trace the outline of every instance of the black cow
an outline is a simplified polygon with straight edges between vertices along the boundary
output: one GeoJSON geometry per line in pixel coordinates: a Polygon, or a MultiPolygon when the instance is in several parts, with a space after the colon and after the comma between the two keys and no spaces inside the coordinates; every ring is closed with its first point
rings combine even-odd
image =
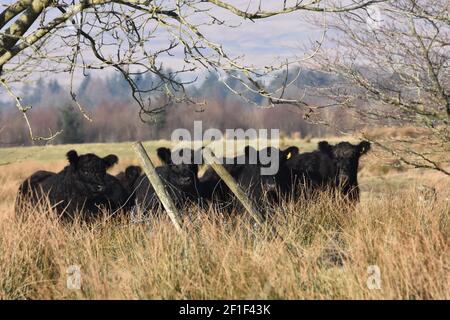
{"type": "Polygon", "coordinates": [[[278,171],[273,175],[265,176],[266,182],[267,200],[272,203],[277,203],[290,192],[291,186],[289,182],[291,179],[291,171],[288,166],[289,160],[296,157],[299,153],[299,149],[293,145],[283,150],[272,147],[266,148],[258,152],[258,163],[261,168],[270,167],[272,164],[267,162],[267,158],[263,159],[266,155],[271,160],[274,153],[278,153],[278,171]]]}
{"type": "Polygon", "coordinates": [[[333,146],[326,141],[319,142],[319,148],[329,155],[333,163],[334,169],[334,176],[333,178],[334,186],[339,189],[346,198],[351,201],[359,201],[360,194],[357,177],[360,157],[369,151],[371,147],[371,143],[367,141],[363,141],[356,145],[354,145],[348,142],[341,142],[333,146]]]}
{"type": "MultiPolygon", "coordinates": [[[[257,151],[253,148],[248,146],[244,149],[244,154],[233,158],[226,158],[222,159],[223,166],[256,204],[261,204],[265,194],[267,199],[271,201],[276,201],[278,192],[279,182],[283,180],[287,172],[285,162],[292,156],[298,152],[298,148],[292,147],[282,151],[272,147],[257,151]],[[278,152],[279,166],[278,171],[271,174],[264,174],[261,169],[265,168],[268,169],[271,165],[270,161],[274,152],[278,152]],[[256,160],[250,163],[250,159],[256,160]]],[[[200,188],[202,197],[207,200],[218,203],[222,206],[226,204],[231,204],[235,201],[235,197],[226,185],[210,166],[200,179],[200,188]]],[[[230,209],[234,206],[229,205],[230,209]]]]}
{"type": "Polygon", "coordinates": [[[134,204],[130,196],[130,194],[126,188],[119,179],[112,175],[106,173],[105,183],[106,181],[106,189],[104,193],[98,196],[94,199],[94,203],[98,206],[98,204],[105,206],[109,210],[110,214],[116,215],[120,212],[126,212],[132,208],[134,204]]]}
{"type": "Polygon", "coordinates": [[[142,172],[142,171],[141,167],[132,165],[126,168],[126,169],[115,176],[119,181],[126,191],[127,195],[127,199],[126,202],[132,206],[134,205],[135,201],[135,192],[136,194],[134,187],[137,180],[140,176],[142,172]]]}
{"type": "Polygon", "coordinates": [[[138,179],[142,172],[142,168],[138,166],[131,165],[126,168],[125,171],[123,171],[116,175],[116,177],[121,183],[124,188],[130,193],[132,193],[133,189],[132,189],[137,179],[138,179]]]}
{"type": "Polygon", "coordinates": [[[39,184],[40,183],[51,176],[55,175],[57,173],[41,170],[38,171],[34,173],[21,184],[19,188],[19,193],[24,193],[29,191],[30,190],[34,190],[39,184]]]}
{"type": "Polygon", "coordinates": [[[57,173],[41,170],[34,173],[23,182],[19,187],[18,193],[16,197],[15,207],[15,211],[17,216],[21,216],[22,211],[27,211],[27,209],[32,209],[32,207],[41,200],[42,194],[39,192],[41,188],[39,185],[40,183],[51,176],[55,175],[57,173]]]}
{"type": "Polygon", "coordinates": [[[111,155],[101,158],[94,154],[90,154],[78,155],[76,151],[72,150],[66,154],[70,164],[64,168],[61,172],[55,173],[44,171],[39,171],[35,173],[23,182],[19,188],[16,204],[16,213],[20,216],[24,204],[29,203],[35,205],[46,196],[48,196],[49,202],[56,210],[59,216],[63,218],[74,218],[76,213],[80,213],[83,218],[88,218],[93,217],[100,212],[99,206],[104,206],[112,210],[118,209],[122,204],[125,197],[125,190],[116,178],[106,173],[107,170],[119,161],[116,155],[111,155]]]}
{"type": "Polygon", "coordinates": [[[309,198],[318,191],[322,191],[333,186],[333,179],[335,175],[335,168],[328,148],[323,143],[319,143],[319,149],[311,152],[301,153],[295,154],[286,161],[286,165],[287,169],[284,175],[284,180],[280,182],[280,188],[284,197],[293,198],[304,197],[309,198]]]}
{"type": "MultiPolygon", "coordinates": [[[[190,203],[197,203],[199,195],[198,164],[194,163],[195,151],[186,148],[174,151],[173,153],[167,148],[162,147],[157,150],[157,154],[163,165],[156,168],[156,171],[169,194],[179,209],[190,203]],[[183,156],[187,156],[188,160],[180,164],[175,164],[172,158],[176,154],[183,156]]],[[[136,189],[136,204],[145,212],[160,208],[160,201],[146,175],[142,175],[134,182],[133,189],[136,189]]]]}
{"type": "Polygon", "coordinates": [[[290,171],[289,186],[285,186],[285,190],[291,190],[291,194],[295,197],[304,196],[309,197],[319,191],[330,189],[339,190],[348,200],[355,201],[359,201],[359,190],[357,178],[358,165],[360,156],[366,153],[370,148],[370,142],[364,141],[357,145],[346,142],[341,142],[334,146],[330,145],[327,141],[321,141],[318,145],[318,150],[311,152],[298,154],[287,161],[287,165],[290,171]]]}
{"type": "MultiPolygon", "coordinates": [[[[208,167],[204,173],[199,179],[199,192],[203,202],[209,202],[218,203],[220,206],[225,204],[231,200],[231,196],[230,191],[226,185],[212,167],[208,167]]],[[[232,158],[222,158],[222,165],[233,178],[236,179],[243,168],[243,165],[238,165],[238,157],[232,158]]]]}

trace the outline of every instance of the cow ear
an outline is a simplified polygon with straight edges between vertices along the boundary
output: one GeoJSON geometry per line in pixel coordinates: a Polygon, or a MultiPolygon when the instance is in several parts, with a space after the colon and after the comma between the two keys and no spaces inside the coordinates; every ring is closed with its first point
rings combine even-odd
{"type": "Polygon", "coordinates": [[[171,157],[171,153],[170,149],[163,147],[161,147],[157,149],[157,154],[160,160],[165,164],[171,164],[172,162],[171,157]]]}
{"type": "Polygon", "coordinates": [[[66,156],[68,160],[71,165],[76,166],[78,161],[79,157],[76,151],[75,150],[71,150],[67,152],[66,156]]]}
{"type": "Polygon", "coordinates": [[[320,141],[318,144],[319,150],[324,153],[330,156],[332,156],[332,146],[326,141],[320,141]]]}
{"type": "Polygon", "coordinates": [[[371,146],[371,143],[368,141],[363,141],[359,143],[358,147],[360,155],[362,155],[366,153],[370,150],[371,146]]]}
{"type": "Polygon", "coordinates": [[[126,168],[125,173],[126,176],[128,180],[134,180],[138,177],[139,177],[142,171],[141,167],[137,166],[130,166],[126,168]]]}
{"type": "Polygon", "coordinates": [[[280,158],[284,160],[288,160],[290,159],[299,153],[299,149],[297,147],[293,146],[290,147],[283,151],[281,151],[281,156],[280,158]]]}
{"type": "Polygon", "coordinates": [[[103,158],[104,163],[105,161],[106,168],[110,168],[111,167],[115,164],[117,164],[119,160],[117,156],[113,154],[111,154],[103,158]]]}

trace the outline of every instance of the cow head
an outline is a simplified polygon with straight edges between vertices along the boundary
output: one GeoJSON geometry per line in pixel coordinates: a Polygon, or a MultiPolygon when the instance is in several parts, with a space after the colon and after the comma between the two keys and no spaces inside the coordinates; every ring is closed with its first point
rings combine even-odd
{"type": "Polygon", "coordinates": [[[261,174],[260,179],[264,190],[269,193],[277,193],[288,173],[288,169],[286,165],[287,161],[298,154],[298,148],[293,146],[283,150],[273,147],[268,147],[259,151],[257,151],[248,145],[245,149],[245,155],[246,159],[250,159],[250,157],[256,155],[257,165],[261,174]],[[273,175],[269,173],[273,171],[273,175]],[[271,169],[269,170],[262,170],[264,169],[271,169]],[[273,162],[279,162],[277,164],[273,162]]]}
{"type": "Polygon", "coordinates": [[[106,179],[106,171],[111,167],[118,162],[118,157],[115,155],[109,155],[103,158],[91,153],[82,155],[78,155],[75,150],[70,150],[66,155],[73,173],[76,175],[76,181],[78,188],[86,194],[95,195],[105,192],[107,186],[106,179]]]}
{"type": "Polygon", "coordinates": [[[289,160],[292,159],[299,154],[299,150],[297,147],[293,146],[291,146],[284,150],[279,150],[280,168],[284,168],[289,160]]]}
{"type": "Polygon", "coordinates": [[[287,166],[287,162],[294,158],[299,152],[299,148],[292,146],[284,150],[279,149],[274,147],[270,147],[260,150],[258,154],[258,163],[260,167],[266,168],[272,166],[274,161],[278,161],[278,169],[276,173],[272,175],[263,175],[262,180],[263,184],[267,191],[269,191],[276,200],[278,192],[285,193],[288,187],[290,181],[289,176],[290,169],[287,166]]]}
{"type": "Polygon", "coordinates": [[[278,162],[278,164],[273,167],[279,169],[272,176],[280,176],[284,174],[287,169],[286,164],[289,160],[293,158],[299,153],[299,149],[295,146],[291,146],[284,150],[279,149],[274,147],[270,147],[263,149],[258,152],[258,163],[261,167],[266,168],[273,166],[274,162],[278,162]]]}
{"type": "Polygon", "coordinates": [[[134,184],[139,177],[141,175],[142,171],[141,167],[132,165],[126,168],[124,172],[120,172],[116,177],[127,191],[130,192],[134,184]]]}
{"type": "Polygon", "coordinates": [[[363,141],[356,145],[354,145],[348,142],[341,142],[333,146],[326,141],[321,141],[319,144],[319,150],[329,155],[333,161],[335,167],[336,177],[336,182],[342,189],[342,191],[352,199],[357,200],[359,196],[357,177],[359,162],[360,157],[369,151],[371,146],[370,142],[366,141],[363,141]]]}
{"type": "Polygon", "coordinates": [[[196,186],[198,182],[198,163],[195,163],[196,153],[202,150],[196,151],[189,148],[178,149],[172,152],[167,148],[162,147],[157,149],[157,155],[163,164],[169,167],[167,180],[184,190],[189,189],[196,186]]]}

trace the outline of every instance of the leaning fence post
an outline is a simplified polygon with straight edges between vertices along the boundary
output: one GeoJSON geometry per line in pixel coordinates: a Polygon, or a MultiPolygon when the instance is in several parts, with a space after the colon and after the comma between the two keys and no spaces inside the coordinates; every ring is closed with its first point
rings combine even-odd
{"type": "Polygon", "coordinates": [[[205,148],[203,151],[203,157],[206,161],[213,169],[225,183],[242,204],[247,211],[260,226],[263,226],[264,222],[264,218],[259,211],[255,207],[252,202],[247,196],[240,186],[236,183],[234,179],[224,167],[220,164],[218,159],[213,155],[211,150],[205,148]]]}
{"type": "Polygon", "coordinates": [[[138,156],[140,161],[144,168],[144,171],[155,191],[158,197],[162,203],[165,209],[176,229],[180,234],[182,231],[182,223],[181,218],[175,205],[166,190],[162,182],[155,169],[155,167],[152,162],[140,141],[136,141],[132,146],[138,156]]]}

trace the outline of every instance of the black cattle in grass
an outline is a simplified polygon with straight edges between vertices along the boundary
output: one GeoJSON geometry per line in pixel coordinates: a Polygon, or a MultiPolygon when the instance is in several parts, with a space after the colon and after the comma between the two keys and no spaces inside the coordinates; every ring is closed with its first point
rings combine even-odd
{"type": "Polygon", "coordinates": [[[360,156],[366,153],[370,148],[370,142],[364,141],[357,145],[346,142],[342,142],[335,145],[331,145],[326,141],[321,141],[318,145],[318,150],[311,152],[298,154],[287,161],[287,167],[289,168],[291,177],[289,181],[291,194],[295,199],[301,196],[309,198],[317,192],[327,190],[337,190],[343,194],[349,201],[359,201],[359,190],[357,176],[359,161],[360,156]]]}
{"type": "Polygon", "coordinates": [[[121,183],[124,188],[130,193],[133,191],[133,187],[137,179],[138,179],[142,172],[142,168],[138,166],[131,165],[126,168],[125,171],[123,171],[116,175],[116,177],[121,183]]]}
{"type": "Polygon", "coordinates": [[[290,192],[291,188],[291,171],[287,164],[288,164],[289,160],[295,157],[299,154],[299,149],[293,145],[283,150],[273,147],[266,148],[258,152],[258,163],[261,168],[272,166],[270,162],[268,164],[267,159],[272,159],[274,152],[279,154],[273,159],[278,159],[278,171],[273,175],[263,176],[266,182],[266,188],[267,200],[272,203],[278,203],[284,196],[290,192]],[[265,159],[262,157],[268,157],[265,159]]]}
{"type": "MultiPolygon", "coordinates": [[[[244,154],[235,158],[236,164],[233,168],[231,174],[240,187],[244,190],[248,197],[254,201],[256,205],[261,204],[262,197],[267,192],[273,192],[276,188],[276,181],[274,175],[262,175],[261,172],[262,166],[260,162],[260,152],[249,146],[244,148],[244,154]]],[[[235,198],[233,194],[229,193],[233,198],[235,198]]]]}
{"type": "Polygon", "coordinates": [[[59,216],[63,218],[74,218],[77,212],[84,218],[92,218],[100,212],[99,207],[105,207],[112,210],[117,210],[124,198],[123,192],[124,190],[116,178],[106,173],[108,169],[118,162],[117,155],[109,155],[103,158],[93,154],[78,155],[76,151],[72,150],[67,153],[69,164],[60,173],[53,173],[45,171],[39,171],[35,173],[23,182],[19,189],[17,199],[16,213],[20,216],[22,212],[23,205],[28,203],[34,206],[47,196],[50,203],[56,210],[59,216]]]}
{"type": "Polygon", "coordinates": [[[98,196],[94,199],[94,203],[98,203],[104,205],[108,209],[110,214],[116,215],[121,212],[125,212],[129,210],[133,207],[134,203],[131,198],[130,194],[126,188],[118,178],[107,173],[105,181],[106,183],[106,188],[105,192],[98,196]]]}
{"type": "Polygon", "coordinates": [[[333,163],[334,169],[333,183],[335,187],[339,189],[346,198],[351,201],[359,201],[359,197],[360,195],[357,177],[360,157],[369,151],[371,147],[371,143],[367,141],[363,141],[356,145],[354,145],[348,142],[341,142],[335,145],[331,145],[326,141],[319,142],[319,148],[329,155],[333,163]]]}
{"type": "Polygon", "coordinates": [[[138,166],[130,165],[126,169],[115,176],[119,181],[125,190],[127,195],[127,199],[126,202],[127,208],[134,206],[135,200],[135,184],[142,172],[142,168],[138,166]]]}
{"type": "MultiPolygon", "coordinates": [[[[225,204],[230,201],[231,197],[230,191],[226,185],[219,176],[213,168],[209,166],[205,171],[203,175],[199,179],[199,192],[202,199],[202,203],[206,201],[216,203],[220,206],[225,204]]],[[[235,180],[239,174],[242,170],[243,166],[238,164],[237,163],[238,156],[233,158],[222,158],[222,165],[235,180]]]]}
{"type": "Polygon", "coordinates": [[[286,162],[287,172],[286,170],[285,178],[281,183],[282,193],[284,197],[293,198],[304,197],[309,198],[317,192],[322,191],[333,186],[333,181],[335,174],[335,168],[331,156],[329,152],[329,148],[320,143],[319,144],[319,149],[311,152],[298,153],[291,157],[286,162]]]}
{"type": "Polygon", "coordinates": [[[38,171],[34,173],[21,184],[19,188],[19,193],[24,193],[29,191],[30,190],[34,190],[41,182],[50,177],[56,174],[57,173],[41,170],[38,171]]]}
{"type": "Polygon", "coordinates": [[[126,196],[125,202],[124,202],[123,206],[125,210],[129,210],[133,208],[135,204],[136,195],[135,184],[137,180],[138,180],[142,173],[142,168],[138,166],[133,165],[126,167],[126,169],[115,176],[115,178],[119,181],[121,185],[124,189],[126,196]]]}
{"type": "MultiPolygon", "coordinates": [[[[257,164],[255,165],[249,164],[248,159],[251,153],[257,153],[254,148],[247,146],[245,149],[244,154],[230,158],[222,158],[221,163],[224,168],[247,193],[253,193],[252,186],[256,186],[258,180],[260,182],[260,176],[257,164]]],[[[225,183],[211,166],[209,166],[200,179],[200,192],[202,199],[214,204],[219,208],[226,208],[231,210],[233,207],[234,195],[225,183]]]]}
{"type": "MultiPolygon", "coordinates": [[[[167,148],[162,147],[157,149],[157,154],[163,165],[156,168],[156,171],[170,196],[178,208],[182,208],[190,203],[197,203],[199,196],[198,164],[194,163],[195,152],[187,148],[176,150],[173,153],[167,148]],[[184,163],[179,164],[175,164],[172,158],[175,154],[188,155],[189,160],[184,163]]],[[[145,212],[157,210],[160,206],[160,202],[151,184],[146,175],[141,175],[134,183],[133,189],[136,189],[136,204],[145,212]]]]}
{"type": "Polygon", "coordinates": [[[16,215],[21,216],[23,211],[31,210],[42,198],[41,188],[39,185],[40,183],[51,176],[55,175],[57,173],[41,170],[34,173],[23,182],[19,187],[18,193],[16,197],[15,208],[16,215]]]}
{"type": "MultiPolygon", "coordinates": [[[[280,183],[288,174],[285,163],[292,156],[298,152],[298,148],[292,147],[282,151],[276,148],[271,147],[258,151],[251,147],[247,146],[244,151],[244,154],[233,158],[226,158],[222,159],[223,166],[253,201],[257,205],[263,204],[265,198],[272,202],[278,200],[278,188],[280,183]],[[278,152],[279,167],[277,171],[272,174],[266,174],[261,170],[264,168],[268,169],[271,165],[270,161],[274,152],[278,152]],[[250,159],[255,160],[250,164],[250,159]]],[[[234,195],[213,169],[209,167],[200,179],[200,187],[203,198],[213,203],[218,203],[219,207],[225,207],[228,203],[228,208],[232,209],[237,202],[234,195]]]]}

